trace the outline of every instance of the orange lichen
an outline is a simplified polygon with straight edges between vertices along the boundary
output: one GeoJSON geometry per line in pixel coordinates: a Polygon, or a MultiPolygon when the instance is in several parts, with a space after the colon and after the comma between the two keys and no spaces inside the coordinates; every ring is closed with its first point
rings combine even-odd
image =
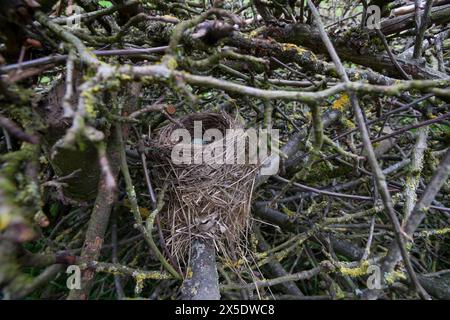
{"type": "Polygon", "coordinates": [[[349,98],[348,94],[342,94],[338,99],[334,101],[332,107],[333,109],[343,111],[349,104],[349,98]]]}

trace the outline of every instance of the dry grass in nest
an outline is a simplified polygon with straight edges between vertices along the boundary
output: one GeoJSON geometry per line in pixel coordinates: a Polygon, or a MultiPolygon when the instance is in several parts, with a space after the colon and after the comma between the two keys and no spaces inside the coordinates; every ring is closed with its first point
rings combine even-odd
{"type": "Polygon", "coordinates": [[[244,246],[240,245],[246,237],[249,224],[250,203],[255,178],[258,171],[258,164],[235,164],[215,164],[211,163],[191,164],[175,164],[171,158],[172,149],[178,142],[170,139],[172,133],[175,129],[184,128],[188,130],[193,138],[194,121],[202,121],[203,131],[213,128],[221,131],[224,138],[204,145],[196,145],[191,157],[196,158],[206,149],[217,144],[225,144],[225,137],[226,129],[237,129],[243,127],[226,113],[197,113],[180,118],[175,122],[160,129],[152,143],[157,151],[151,155],[154,165],[153,175],[159,187],[168,182],[166,197],[166,203],[161,217],[167,246],[174,258],[182,265],[186,264],[191,242],[195,238],[200,238],[214,242],[219,256],[233,260],[242,257],[244,246]]]}

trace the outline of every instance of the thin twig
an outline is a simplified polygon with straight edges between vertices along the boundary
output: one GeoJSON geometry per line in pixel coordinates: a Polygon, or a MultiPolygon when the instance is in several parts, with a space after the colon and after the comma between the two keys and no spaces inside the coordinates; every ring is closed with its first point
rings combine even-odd
{"type": "MultiPolygon", "coordinates": [[[[393,226],[396,239],[401,251],[403,259],[408,271],[411,281],[419,294],[424,299],[431,299],[419,283],[410,261],[403,236],[404,233],[394,210],[391,197],[387,185],[385,177],[377,161],[366,124],[357,98],[354,93],[349,93],[350,99],[360,131],[365,149],[367,153],[369,162],[372,168],[375,179],[386,210],[393,226]]],[[[340,59],[323,26],[319,13],[311,0],[307,0],[310,9],[316,21],[322,39],[332,59],[336,66],[339,75],[344,83],[350,82],[340,59]]]]}

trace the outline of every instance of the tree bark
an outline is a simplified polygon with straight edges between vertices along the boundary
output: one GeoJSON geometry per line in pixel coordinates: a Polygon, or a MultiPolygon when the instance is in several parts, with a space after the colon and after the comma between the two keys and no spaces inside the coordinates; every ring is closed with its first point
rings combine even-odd
{"type": "Polygon", "coordinates": [[[201,240],[195,239],[192,244],[192,254],[190,264],[191,269],[192,267],[192,277],[184,281],[181,291],[181,298],[184,300],[219,300],[220,298],[218,275],[216,263],[215,250],[214,244],[210,240],[209,242],[201,240]]]}

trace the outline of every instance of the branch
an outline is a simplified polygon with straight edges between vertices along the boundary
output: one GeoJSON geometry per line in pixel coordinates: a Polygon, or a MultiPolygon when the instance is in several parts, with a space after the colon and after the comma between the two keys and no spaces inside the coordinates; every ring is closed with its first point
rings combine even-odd
{"type": "MultiPolygon", "coordinates": [[[[430,299],[428,295],[420,285],[411,264],[405,245],[403,237],[403,232],[393,206],[391,197],[387,186],[386,179],[377,161],[362,111],[359,105],[358,99],[354,93],[350,93],[350,101],[354,111],[365,149],[367,153],[368,159],[373,171],[374,176],[386,210],[391,223],[393,224],[395,237],[401,251],[403,259],[409,273],[411,280],[421,297],[425,299],[430,299]]],[[[349,79],[343,67],[339,57],[324,28],[319,14],[314,4],[311,0],[307,0],[309,8],[310,8],[318,26],[322,40],[324,43],[337,68],[339,75],[344,83],[348,83],[349,79]]]]}

